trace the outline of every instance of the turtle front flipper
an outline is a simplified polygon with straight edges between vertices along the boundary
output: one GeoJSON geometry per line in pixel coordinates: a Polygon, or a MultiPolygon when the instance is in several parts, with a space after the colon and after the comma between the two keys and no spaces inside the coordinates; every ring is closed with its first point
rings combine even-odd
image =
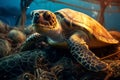
{"type": "Polygon", "coordinates": [[[33,33],[35,34],[30,35],[22,45],[20,51],[23,51],[32,50],[36,48],[35,46],[39,43],[36,42],[40,42],[43,41],[47,42],[47,38],[46,37],[41,35],[42,34],[37,33],[33,33]]]}
{"type": "MultiPolygon", "coordinates": [[[[71,36],[67,41],[68,45],[69,45],[70,51],[74,58],[87,69],[91,71],[95,71],[95,72],[107,70],[108,68],[108,64],[100,60],[100,58],[96,56],[93,52],[89,50],[87,45],[86,44],[86,43],[82,37],[81,38],[79,34],[75,34],[71,36]]],[[[85,39],[85,36],[84,37],[85,39]]]]}

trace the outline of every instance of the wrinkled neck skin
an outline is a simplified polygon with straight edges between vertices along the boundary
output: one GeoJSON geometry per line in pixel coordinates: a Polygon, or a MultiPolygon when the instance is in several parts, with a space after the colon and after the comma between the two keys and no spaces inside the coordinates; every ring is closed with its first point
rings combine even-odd
{"type": "Polygon", "coordinates": [[[64,42],[64,36],[62,35],[62,31],[63,31],[61,26],[57,20],[56,28],[53,30],[51,30],[47,33],[48,41],[51,45],[52,44],[57,43],[64,42]]]}

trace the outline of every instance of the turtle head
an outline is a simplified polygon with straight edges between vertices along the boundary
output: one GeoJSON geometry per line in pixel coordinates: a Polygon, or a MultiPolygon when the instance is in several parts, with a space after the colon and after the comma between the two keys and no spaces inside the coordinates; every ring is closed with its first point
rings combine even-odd
{"type": "Polygon", "coordinates": [[[50,11],[46,10],[35,10],[31,12],[33,26],[38,33],[45,33],[55,29],[57,24],[57,22],[56,15],[50,11]]]}

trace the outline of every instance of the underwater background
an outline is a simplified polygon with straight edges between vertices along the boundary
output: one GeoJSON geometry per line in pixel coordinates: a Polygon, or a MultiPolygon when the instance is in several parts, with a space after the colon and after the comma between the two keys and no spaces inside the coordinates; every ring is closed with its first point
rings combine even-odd
{"type": "MultiPolygon", "coordinates": [[[[0,0],[0,80],[120,80],[120,24],[120,0],[0,0]],[[66,40],[69,46],[64,45],[64,43],[56,44],[52,43],[54,42],[48,38],[49,33],[48,36],[44,36],[44,32],[43,34],[38,34],[32,25],[32,20],[31,11],[40,9],[44,9],[49,10],[54,12],[64,8],[68,8],[85,13],[95,19],[106,28],[109,30],[108,32],[102,28],[98,26],[93,27],[89,31],[89,28],[81,29],[88,35],[86,36],[82,36],[82,37],[87,39],[87,41],[87,42],[84,42],[82,38],[79,39],[79,38],[75,36],[67,35],[69,30],[72,29],[74,30],[69,33],[76,31],[77,30],[72,28],[68,29],[63,29],[63,33],[65,32],[65,34],[57,34],[62,31],[60,31],[54,30],[57,28],[53,28],[48,32],[52,33],[52,37],[58,40],[58,42],[64,39],[63,36],[64,35],[71,38],[66,40]],[[97,48],[97,44],[101,46],[101,45],[104,47],[97,48]],[[99,40],[103,43],[97,43],[98,41],[99,40]],[[86,45],[88,41],[88,44],[90,43],[90,46],[86,45]],[[94,49],[90,48],[89,50],[89,48],[91,45],[94,49]],[[106,46],[106,43],[111,44],[106,46]],[[90,31],[93,30],[93,32],[90,31]],[[55,32],[55,37],[54,35],[55,32]]],[[[34,18],[33,23],[34,22],[38,21],[39,17],[38,16],[36,20],[34,15],[33,20],[34,18]]],[[[53,26],[55,21],[52,20],[55,18],[52,16],[53,18],[49,22],[53,21],[53,22],[53,26]]],[[[94,20],[90,25],[94,25],[94,20]]],[[[44,16],[44,20],[46,20],[46,16],[42,15],[44,16]]],[[[46,30],[42,31],[48,33],[46,30]]],[[[63,21],[68,25],[66,21],[63,21]]],[[[64,26],[65,26],[64,22],[62,28],[64,26]]],[[[90,22],[86,23],[84,24],[89,24],[89,23],[90,22]]],[[[87,22],[87,18],[85,18],[86,20],[87,22]]],[[[80,29],[82,28],[78,28],[78,30],[80,29]]],[[[48,15],[47,18],[49,18],[48,15]]],[[[81,17],[80,20],[82,20],[81,17]]],[[[71,26],[71,21],[70,24],[71,26]]],[[[40,26],[35,26],[38,27],[40,26]]]]}
{"type": "MultiPolygon", "coordinates": [[[[41,9],[45,9],[53,11],[53,12],[63,8],[70,8],[87,14],[96,19],[98,19],[98,15],[99,15],[100,8],[99,4],[94,3],[90,2],[87,1],[93,1],[91,0],[0,0],[0,20],[1,20],[11,26],[17,26],[21,13],[21,10],[20,1],[29,1],[27,2],[31,1],[30,5],[28,7],[27,5],[26,11],[26,15],[27,15],[25,23],[26,26],[31,24],[31,20],[30,13],[32,10],[41,9]]],[[[118,4],[117,6],[111,5],[107,6],[107,7],[105,11],[104,16],[105,20],[104,18],[105,27],[109,29],[111,29],[120,30],[120,5],[119,5],[120,3],[116,3],[118,4]]],[[[95,1],[97,0],[92,0],[95,1]]]]}

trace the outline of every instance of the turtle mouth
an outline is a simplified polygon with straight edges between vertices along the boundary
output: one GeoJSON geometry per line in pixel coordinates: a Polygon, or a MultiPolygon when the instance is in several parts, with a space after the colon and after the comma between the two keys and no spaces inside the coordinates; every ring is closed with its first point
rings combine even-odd
{"type": "Polygon", "coordinates": [[[33,17],[32,22],[34,26],[38,25],[37,26],[39,25],[39,27],[44,28],[50,28],[51,29],[55,27],[56,23],[57,23],[55,14],[49,11],[40,11],[42,10],[38,11],[39,10],[35,11],[34,11],[33,15],[32,13],[33,17]]]}

